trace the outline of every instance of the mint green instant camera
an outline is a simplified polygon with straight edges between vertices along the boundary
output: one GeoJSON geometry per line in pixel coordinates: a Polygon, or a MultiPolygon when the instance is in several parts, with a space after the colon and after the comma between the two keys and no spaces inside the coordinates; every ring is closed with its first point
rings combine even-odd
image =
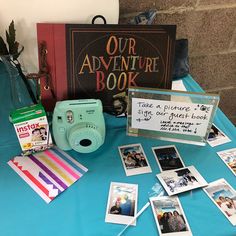
{"type": "Polygon", "coordinates": [[[105,123],[103,113],[103,109],[102,104],[100,100],[90,99],[81,99],[79,100],[69,100],[57,102],[54,109],[52,126],[53,130],[53,134],[55,142],[58,147],[63,150],[74,150],[81,153],[88,153],[92,152],[96,150],[104,143],[105,135],[105,123]]]}

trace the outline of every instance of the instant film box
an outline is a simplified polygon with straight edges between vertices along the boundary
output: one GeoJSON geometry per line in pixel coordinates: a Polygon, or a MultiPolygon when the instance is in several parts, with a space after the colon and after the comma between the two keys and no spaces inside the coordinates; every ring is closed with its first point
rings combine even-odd
{"type": "Polygon", "coordinates": [[[21,108],[14,111],[10,113],[11,120],[14,126],[18,139],[20,143],[23,154],[28,155],[35,152],[44,150],[52,146],[52,141],[51,136],[49,131],[49,127],[45,111],[41,104],[37,104],[32,106],[21,108]]]}

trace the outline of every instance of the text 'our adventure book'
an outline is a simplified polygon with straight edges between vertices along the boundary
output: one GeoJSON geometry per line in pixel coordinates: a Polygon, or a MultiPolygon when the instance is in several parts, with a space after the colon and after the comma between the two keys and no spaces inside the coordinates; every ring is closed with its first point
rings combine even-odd
{"type": "MultiPolygon", "coordinates": [[[[171,75],[175,44],[176,26],[172,25],[109,25],[61,24],[39,23],[37,26],[37,35],[39,48],[42,43],[46,44],[47,55],[46,59],[51,77],[51,81],[45,78],[41,80],[41,91],[42,101],[47,110],[52,110],[57,100],[88,98],[92,98],[101,99],[105,111],[118,114],[124,112],[126,100],[126,91],[129,86],[148,87],[171,89],[171,75]],[[49,90],[47,85],[51,85],[49,90]]],[[[44,64],[42,56],[39,52],[39,62],[44,64]]]]}

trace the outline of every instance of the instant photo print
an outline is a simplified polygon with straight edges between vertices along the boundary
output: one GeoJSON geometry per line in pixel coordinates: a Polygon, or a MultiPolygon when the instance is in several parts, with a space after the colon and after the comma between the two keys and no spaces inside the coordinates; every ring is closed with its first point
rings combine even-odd
{"type": "Polygon", "coordinates": [[[152,171],[147,158],[141,145],[142,144],[132,144],[130,145],[120,146],[118,147],[121,159],[126,175],[129,176],[147,173],[153,172],[152,171]]]}
{"type": "Polygon", "coordinates": [[[213,147],[227,143],[231,141],[220,129],[213,124],[212,123],[212,127],[211,127],[207,142],[208,142],[208,144],[212,147],[213,147]]]}
{"type": "MultiPolygon", "coordinates": [[[[132,219],[134,219],[135,216],[137,212],[138,187],[138,185],[134,184],[123,183],[111,182],[110,187],[107,205],[106,213],[105,222],[121,224],[129,224],[132,219]]],[[[136,225],[136,220],[134,220],[134,222],[130,225],[136,225]]]]}
{"type": "Polygon", "coordinates": [[[192,236],[192,234],[188,223],[178,197],[174,197],[164,196],[162,197],[153,197],[149,199],[152,207],[153,215],[155,220],[159,235],[162,236],[192,236]]]}
{"type": "Polygon", "coordinates": [[[185,166],[177,149],[174,145],[170,145],[168,146],[152,147],[152,150],[156,160],[161,172],[164,171],[177,169],[181,168],[185,166]]]}
{"type": "Polygon", "coordinates": [[[236,177],[236,148],[232,148],[234,149],[230,149],[218,152],[217,153],[222,160],[232,172],[236,177]]]}
{"type": "Polygon", "coordinates": [[[157,174],[157,177],[165,189],[169,196],[192,190],[198,188],[203,187],[207,185],[207,183],[197,170],[196,170],[194,166],[189,166],[187,167],[182,168],[175,170],[165,171],[159,174],[157,174]]]}
{"type": "Polygon", "coordinates": [[[213,182],[209,183],[209,185],[203,189],[205,192],[225,216],[235,227],[236,223],[236,192],[232,187],[226,180],[222,178],[213,182]]]}

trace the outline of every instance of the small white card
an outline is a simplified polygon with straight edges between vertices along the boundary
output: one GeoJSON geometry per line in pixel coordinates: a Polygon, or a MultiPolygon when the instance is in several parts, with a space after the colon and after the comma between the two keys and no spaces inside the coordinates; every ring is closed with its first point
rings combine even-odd
{"type": "MultiPolygon", "coordinates": [[[[123,183],[111,182],[110,187],[106,211],[105,222],[115,223],[120,224],[129,224],[132,219],[134,219],[135,216],[137,212],[138,187],[138,185],[134,184],[123,183]]],[[[136,225],[136,220],[131,224],[132,225],[136,225]]]]}
{"type": "Polygon", "coordinates": [[[183,91],[187,91],[187,90],[182,80],[174,80],[173,82],[172,80],[172,85],[171,89],[174,90],[183,91]]]}
{"type": "Polygon", "coordinates": [[[160,236],[169,236],[167,235],[176,236],[192,236],[191,230],[188,223],[183,210],[180,202],[178,198],[179,197],[172,196],[174,197],[165,196],[161,197],[154,197],[150,198],[150,201],[157,228],[160,236]]]}
{"type": "Polygon", "coordinates": [[[190,166],[182,168],[175,170],[165,171],[159,174],[157,174],[157,177],[165,189],[169,196],[184,192],[189,191],[193,189],[199,188],[207,185],[207,183],[205,180],[196,169],[194,166],[190,166]]]}
{"type": "Polygon", "coordinates": [[[233,149],[230,149],[218,152],[217,153],[227,166],[232,172],[236,177],[236,148],[231,148],[233,149]]]}
{"type": "Polygon", "coordinates": [[[209,197],[215,204],[230,222],[235,226],[236,224],[236,192],[232,187],[226,180],[222,178],[213,182],[209,183],[209,185],[203,189],[209,197]]]}
{"type": "Polygon", "coordinates": [[[207,141],[209,145],[213,147],[227,143],[231,141],[220,129],[213,124],[212,125],[211,130],[209,134],[208,139],[207,141]]]}
{"type": "Polygon", "coordinates": [[[118,147],[121,159],[126,175],[129,176],[147,173],[153,172],[152,171],[147,158],[141,145],[142,144],[132,144],[130,145],[120,146],[118,147]]]}
{"type": "Polygon", "coordinates": [[[152,150],[157,162],[161,172],[164,171],[177,169],[185,167],[185,166],[179,153],[178,152],[177,148],[173,145],[167,145],[169,146],[152,147],[152,150]]]}

